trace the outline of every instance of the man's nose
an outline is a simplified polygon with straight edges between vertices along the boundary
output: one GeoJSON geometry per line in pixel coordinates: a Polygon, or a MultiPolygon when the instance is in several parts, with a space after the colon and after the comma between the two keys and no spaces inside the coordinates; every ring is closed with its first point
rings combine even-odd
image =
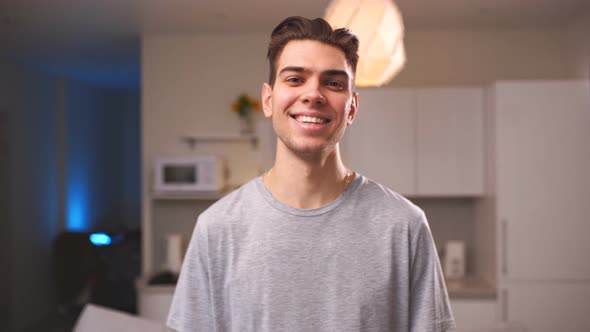
{"type": "Polygon", "coordinates": [[[302,97],[302,101],[307,104],[320,105],[326,104],[326,100],[320,88],[320,84],[317,82],[308,82],[308,89],[303,93],[302,97]]]}

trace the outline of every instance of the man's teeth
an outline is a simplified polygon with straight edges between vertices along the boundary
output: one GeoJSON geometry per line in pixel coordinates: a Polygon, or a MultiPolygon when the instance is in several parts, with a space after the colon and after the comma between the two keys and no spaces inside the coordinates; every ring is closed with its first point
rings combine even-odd
{"type": "Polygon", "coordinates": [[[298,121],[308,123],[314,123],[321,124],[326,122],[326,120],[321,118],[312,117],[306,116],[298,116],[297,119],[298,121]]]}

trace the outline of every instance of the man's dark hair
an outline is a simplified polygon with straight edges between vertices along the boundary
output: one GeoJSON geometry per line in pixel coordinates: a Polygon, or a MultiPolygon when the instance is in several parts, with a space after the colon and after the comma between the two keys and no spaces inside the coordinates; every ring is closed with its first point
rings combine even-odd
{"type": "Polygon", "coordinates": [[[358,60],[358,54],[359,40],[350,30],[343,28],[333,30],[329,23],[320,17],[313,20],[297,16],[285,18],[272,32],[268,50],[267,57],[269,61],[270,69],[269,85],[274,86],[276,74],[276,64],[279,57],[286,44],[290,41],[295,40],[313,40],[337,47],[342,50],[348,63],[352,67],[353,74],[356,73],[356,68],[358,60]]]}

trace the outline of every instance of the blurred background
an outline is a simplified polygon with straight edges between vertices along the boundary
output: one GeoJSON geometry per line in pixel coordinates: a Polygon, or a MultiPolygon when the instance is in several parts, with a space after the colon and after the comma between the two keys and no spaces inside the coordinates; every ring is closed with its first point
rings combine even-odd
{"type": "MultiPolygon", "coordinates": [[[[254,134],[241,135],[241,121],[230,105],[242,92],[259,99],[261,86],[268,76],[266,49],[271,30],[286,16],[321,17],[329,1],[305,0],[130,1],[4,0],[0,4],[0,244],[0,331],[47,331],[49,324],[68,326],[75,318],[75,313],[60,322],[55,318],[74,305],[90,301],[158,321],[164,318],[173,288],[168,239],[178,234],[186,245],[198,214],[222,195],[189,196],[159,195],[153,191],[154,161],[173,156],[216,154],[227,162],[227,188],[237,187],[272,166],[275,138],[269,123],[258,112],[253,119],[254,134]],[[88,236],[99,231],[109,235],[111,244],[91,243],[88,236]],[[81,294],[89,286],[92,294],[81,294]]],[[[590,320],[584,312],[590,305],[590,265],[588,258],[590,165],[590,4],[587,0],[451,1],[401,0],[397,2],[405,22],[406,67],[385,87],[360,89],[360,115],[342,145],[345,160],[354,169],[406,195],[426,211],[445,270],[460,331],[482,331],[503,322],[520,322],[531,331],[590,331],[590,320]],[[462,268],[458,275],[451,273],[450,250],[457,253],[462,268]]]]}

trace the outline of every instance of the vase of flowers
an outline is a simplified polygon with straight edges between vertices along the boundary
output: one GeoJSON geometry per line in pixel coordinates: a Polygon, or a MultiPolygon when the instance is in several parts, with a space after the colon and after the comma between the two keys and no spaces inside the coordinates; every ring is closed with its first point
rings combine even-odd
{"type": "Polygon", "coordinates": [[[239,95],[235,100],[232,105],[232,110],[239,115],[240,123],[240,133],[243,135],[250,135],[254,133],[253,124],[253,113],[260,111],[260,103],[254,98],[245,93],[239,95]]]}

